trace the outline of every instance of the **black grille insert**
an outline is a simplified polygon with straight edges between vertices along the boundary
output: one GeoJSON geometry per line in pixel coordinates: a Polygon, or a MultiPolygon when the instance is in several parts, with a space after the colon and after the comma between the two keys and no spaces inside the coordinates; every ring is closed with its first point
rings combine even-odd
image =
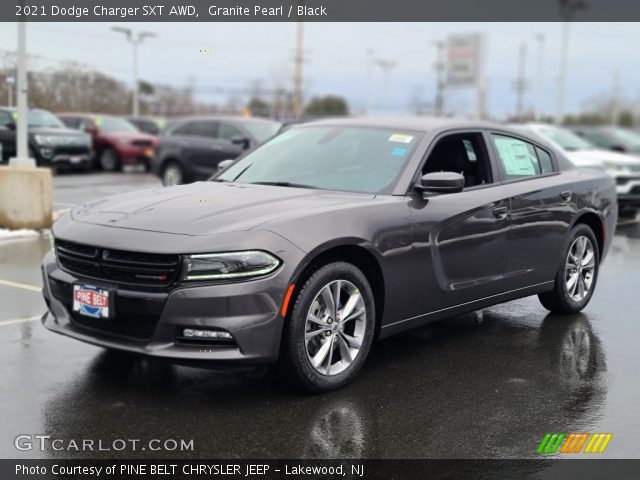
{"type": "Polygon", "coordinates": [[[180,259],[179,255],[163,254],[152,254],[99,248],[60,240],[56,240],[56,252],[59,263],[62,268],[72,273],[118,283],[160,287],[170,285],[177,277],[180,267],[180,259]]]}

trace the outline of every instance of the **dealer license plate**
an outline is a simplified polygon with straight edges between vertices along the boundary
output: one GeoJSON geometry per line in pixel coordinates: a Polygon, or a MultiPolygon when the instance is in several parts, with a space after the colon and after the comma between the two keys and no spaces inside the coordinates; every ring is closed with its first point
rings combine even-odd
{"type": "Polygon", "coordinates": [[[110,314],[109,308],[110,304],[110,293],[107,289],[102,289],[92,286],[76,284],[73,288],[73,310],[83,315],[98,318],[109,318],[110,314]]]}

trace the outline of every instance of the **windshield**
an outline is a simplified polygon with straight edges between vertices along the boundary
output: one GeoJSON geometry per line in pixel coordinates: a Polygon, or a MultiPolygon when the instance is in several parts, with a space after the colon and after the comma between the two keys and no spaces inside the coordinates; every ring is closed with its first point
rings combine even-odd
{"type": "Polygon", "coordinates": [[[593,145],[571,132],[567,130],[560,128],[548,126],[535,128],[539,134],[554,142],[555,143],[565,150],[572,151],[594,149],[593,145]]]}
{"type": "Polygon", "coordinates": [[[100,130],[104,132],[113,132],[136,133],[139,131],[131,123],[124,119],[113,117],[99,117],[101,118],[96,118],[95,123],[100,130]]]}
{"type": "Polygon", "coordinates": [[[612,129],[612,132],[615,137],[622,142],[623,142],[626,147],[632,150],[640,150],[640,134],[627,130],[621,129],[617,129],[612,129]]]}
{"type": "Polygon", "coordinates": [[[276,134],[281,127],[281,124],[277,122],[260,122],[248,121],[244,122],[244,126],[259,143],[263,142],[271,137],[276,134]]]}
{"type": "Polygon", "coordinates": [[[282,133],[240,160],[219,176],[216,180],[250,183],[264,183],[332,190],[371,193],[382,193],[391,187],[401,172],[407,160],[424,134],[415,132],[370,128],[322,126],[294,128],[282,133]]]}
{"type": "Polygon", "coordinates": [[[49,112],[40,110],[33,110],[28,112],[28,125],[31,127],[61,128],[64,128],[64,124],[55,116],[49,112]]]}

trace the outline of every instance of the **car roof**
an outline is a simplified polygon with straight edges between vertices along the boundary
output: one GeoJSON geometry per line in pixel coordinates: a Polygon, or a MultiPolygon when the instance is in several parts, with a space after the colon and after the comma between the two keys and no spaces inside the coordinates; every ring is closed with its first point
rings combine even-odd
{"type": "Polygon", "coordinates": [[[280,123],[276,121],[269,119],[253,117],[249,117],[226,115],[190,115],[186,116],[170,117],[167,120],[170,122],[195,121],[202,120],[211,120],[220,121],[222,120],[240,122],[250,122],[273,123],[280,123]]]}
{"type": "Polygon", "coordinates": [[[502,125],[484,121],[476,121],[464,119],[439,117],[419,116],[355,116],[351,117],[340,117],[311,121],[300,124],[292,125],[292,128],[298,127],[303,128],[309,126],[341,126],[364,127],[411,130],[425,132],[438,129],[475,128],[486,128],[504,130],[513,130],[502,125]]]}

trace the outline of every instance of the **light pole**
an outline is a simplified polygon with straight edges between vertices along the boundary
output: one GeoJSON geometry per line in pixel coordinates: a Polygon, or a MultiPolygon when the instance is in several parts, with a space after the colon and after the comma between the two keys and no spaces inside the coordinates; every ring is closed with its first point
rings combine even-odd
{"type": "Polygon", "coordinates": [[[544,86],[544,50],[545,36],[542,34],[536,34],[534,38],[538,45],[538,51],[535,94],[534,107],[534,119],[539,122],[542,114],[542,102],[544,86]]]}
{"type": "Polygon", "coordinates": [[[442,116],[444,109],[444,98],[445,76],[445,61],[444,57],[445,53],[445,43],[441,41],[434,42],[437,52],[436,57],[436,61],[434,64],[434,68],[436,72],[436,94],[434,106],[436,116],[442,116]]]}
{"type": "Polygon", "coordinates": [[[569,30],[571,21],[579,10],[583,10],[587,8],[587,3],[583,0],[559,0],[561,17],[564,19],[562,30],[561,50],[560,71],[559,69],[555,123],[561,125],[564,115],[564,100],[566,77],[569,46],[569,30]]]}
{"type": "Polygon", "coordinates": [[[5,82],[5,83],[7,87],[7,96],[8,106],[11,107],[13,106],[13,87],[15,84],[15,78],[12,76],[7,76],[5,82]]]}
{"type": "Polygon", "coordinates": [[[385,111],[389,111],[390,83],[390,75],[392,70],[397,66],[397,62],[391,60],[381,59],[377,59],[375,63],[379,66],[383,73],[384,79],[384,107],[385,111]]]}
{"type": "Polygon", "coordinates": [[[29,158],[27,133],[28,123],[28,101],[27,96],[28,92],[26,62],[27,51],[26,50],[26,22],[18,22],[18,47],[17,70],[17,113],[18,115],[16,128],[17,144],[16,158],[10,160],[11,164],[23,166],[31,166],[35,167],[35,160],[29,158]]]}
{"type": "Polygon", "coordinates": [[[365,108],[365,114],[371,114],[372,109],[373,81],[373,70],[374,58],[373,60],[374,50],[370,48],[367,51],[367,73],[366,91],[365,108]]]}
{"type": "Polygon", "coordinates": [[[123,33],[128,41],[132,44],[133,50],[133,74],[134,80],[132,114],[134,116],[139,116],[139,91],[138,68],[138,47],[144,40],[146,38],[156,37],[158,35],[153,32],[143,31],[135,32],[131,29],[122,27],[112,27],[111,30],[115,32],[123,33]]]}
{"type": "Polygon", "coordinates": [[[304,51],[303,52],[304,30],[304,22],[298,20],[297,24],[296,35],[296,46],[294,64],[294,86],[292,111],[294,119],[299,119],[303,111],[302,104],[303,100],[302,95],[303,73],[304,51]]]}

